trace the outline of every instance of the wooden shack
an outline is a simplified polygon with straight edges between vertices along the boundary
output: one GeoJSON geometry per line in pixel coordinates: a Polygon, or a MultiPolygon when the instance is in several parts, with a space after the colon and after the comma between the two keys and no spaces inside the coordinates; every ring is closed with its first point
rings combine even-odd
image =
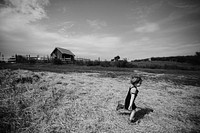
{"type": "Polygon", "coordinates": [[[69,50],[62,48],[56,47],[51,54],[51,58],[55,59],[59,59],[65,62],[74,61],[74,59],[75,55],[69,50]]]}

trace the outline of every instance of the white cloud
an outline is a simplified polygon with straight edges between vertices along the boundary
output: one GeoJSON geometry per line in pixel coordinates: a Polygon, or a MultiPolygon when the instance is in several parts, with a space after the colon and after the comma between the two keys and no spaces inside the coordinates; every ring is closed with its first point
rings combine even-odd
{"type": "MultiPolygon", "coordinates": [[[[69,29],[70,29],[75,25],[74,22],[70,21],[66,21],[68,22],[64,22],[60,24],[57,26],[55,27],[57,28],[59,33],[64,34],[68,36],[67,34],[69,34],[68,30],[69,31],[69,29]]],[[[72,32],[70,32],[70,33],[74,33],[72,32]]]]}
{"type": "Polygon", "coordinates": [[[170,0],[172,1],[167,1],[169,5],[171,5],[175,7],[182,8],[186,8],[187,9],[192,8],[199,7],[200,4],[198,0],[197,1],[193,0],[195,1],[181,0],[178,1],[174,0],[170,0]]]}
{"type": "MultiPolygon", "coordinates": [[[[37,0],[32,0],[31,2],[24,0],[22,2],[22,6],[17,0],[10,4],[14,5],[1,8],[0,17],[0,35],[1,41],[0,45],[2,53],[6,52],[14,54],[28,54],[37,55],[35,54],[44,55],[49,55],[55,47],[61,47],[66,48],[71,50],[78,56],[91,56],[91,58],[95,56],[97,57],[101,55],[101,57],[111,54],[109,51],[112,51],[120,42],[120,38],[115,36],[109,35],[102,35],[98,34],[88,35],[80,35],[78,34],[66,37],[68,29],[72,28],[75,22],[68,21],[70,22],[65,22],[55,27],[63,32],[56,32],[58,31],[52,32],[48,31],[48,26],[41,25],[38,21],[43,18],[48,17],[45,11],[43,6],[46,5],[37,0]]],[[[103,26],[106,26],[106,22],[94,20],[96,21],[88,21],[94,28],[98,29],[103,26]]]]}
{"type": "Polygon", "coordinates": [[[1,32],[5,32],[3,31],[10,32],[16,32],[16,31],[19,27],[23,29],[25,29],[28,24],[31,27],[30,23],[41,19],[47,17],[46,13],[43,6],[48,4],[48,0],[7,0],[6,3],[7,3],[4,7],[0,8],[0,28],[1,32]]]}
{"type": "Polygon", "coordinates": [[[41,19],[45,17],[47,17],[46,13],[44,9],[44,6],[48,4],[50,2],[47,0],[7,0],[6,3],[9,3],[8,6],[4,6],[0,11],[0,17],[3,18],[1,17],[9,18],[15,16],[14,20],[15,19],[20,19],[21,21],[19,22],[23,23],[21,22],[27,23],[35,21],[41,19]]]}
{"type": "Polygon", "coordinates": [[[103,28],[101,27],[106,27],[107,25],[108,24],[104,21],[96,20],[87,20],[87,22],[90,26],[91,27],[95,30],[99,30],[103,28]]]}
{"type": "Polygon", "coordinates": [[[1,40],[0,46],[1,50],[4,50],[2,52],[8,53],[12,53],[20,51],[20,48],[22,53],[24,53],[24,49],[28,49],[27,52],[33,51],[33,52],[38,50],[34,49],[29,49],[34,47],[34,46],[38,48],[38,44],[43,44],[46,42],[44,41],[49,42],[50,41],[43,39],[49,36],[50,40],[54,35],[45,31],[45,30],[46,29],[39,25],[35,25],[31,22],[37,22],[37,20],[40,20],[47,17],[47,15],[44,9],[44,6],[48,4],[50,2],[47,0],[6,0],[4,5],[0,7],[0,42],[1,40]]]}
{"type": "Polygon", "coordinates": [[[99,56],[103,57],[110,56],[110,53],[114,51],[114,49],[120,45],[121,40],[119,37],[108,35],[79,35],[68,38],[63,38],[61,41],[61,39],[56,42],[55,45],[62,47],[64,47],[73,50],[77,55],[78,56],[92,56],[96,55],[96,57],[99,56]]]}
{"type": "Polygon", "coordinates": [[[159,25],[154,23],[148,23],[140,27],[135,28],[136,33],[137,32],[144,33],[154,32],[158,30],[159,30],[159,25]]]}

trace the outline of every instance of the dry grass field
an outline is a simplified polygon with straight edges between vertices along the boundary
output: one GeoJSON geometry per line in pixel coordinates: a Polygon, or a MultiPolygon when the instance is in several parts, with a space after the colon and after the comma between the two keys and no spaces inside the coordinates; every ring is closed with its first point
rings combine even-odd
{"type": "Polygon", "coordinates": [[[0,133],[6,132],[35,133],[39,132],[44,133],[131,133],[135,132],[140,133],[156,133],[173,133],[177,132],[184,133],[192,132],[190,133],[200,132],[200,86],[194,82],[199,82],[199,76],[168,74],[162,74],[150,73],[139,71],[134,71],[125,73],[104,71],[93,73],[81,73],[73,72],[67,73],[39,72],[35,72],[27,70],[13,70],[5,69],[0,71],[0,83],[1,87],[0,92],[0,133]],[[133,124],[128,121],[129,115],[127,112],[117,112],[116,109],[118,102],[123,102],[129,87],[129,79],[130,75],[137,75],[143,77],[143,84],[139,89],[139,93],[135,103],[139,108],[135,116],[137,121],[133,124]],[[191,79],[193,84],[190,84],[191,79]]]}

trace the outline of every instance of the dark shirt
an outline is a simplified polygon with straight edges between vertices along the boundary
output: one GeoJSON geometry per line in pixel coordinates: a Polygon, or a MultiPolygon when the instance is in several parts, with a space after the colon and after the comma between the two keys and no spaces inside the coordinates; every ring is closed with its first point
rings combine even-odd
{"type": "MultiPolygon", "coordinates": [[[[131,89],[135,87],[130,87],[125,100],[125,109],[129,110],[128,109],[130,103],[131,97],[131,93],[134,93],[130,91],[132,90],[131,89]]],[[[136,90],[134,94],[135,94],[135,96],[132,106],[133,111],[136,107],[135,103],[134,102],[137,96],[138,92],[139,92],[137,88],[136,89],[136,90]]]]}

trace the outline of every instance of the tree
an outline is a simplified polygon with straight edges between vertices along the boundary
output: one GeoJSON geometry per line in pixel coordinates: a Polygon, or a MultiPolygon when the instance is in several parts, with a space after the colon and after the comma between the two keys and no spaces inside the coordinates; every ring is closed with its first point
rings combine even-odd
{"type": "Polygon", "coordinates": [[[200,57],[198,56],[200,56],[200,52],[196,52],[196,56],[200,57]]]}
{"type": "Polygon", "coordinates": [[[120,56],[117,56],[113,58],[115,59],[113,60],[118,61],[120,58],[120,56]]]}

